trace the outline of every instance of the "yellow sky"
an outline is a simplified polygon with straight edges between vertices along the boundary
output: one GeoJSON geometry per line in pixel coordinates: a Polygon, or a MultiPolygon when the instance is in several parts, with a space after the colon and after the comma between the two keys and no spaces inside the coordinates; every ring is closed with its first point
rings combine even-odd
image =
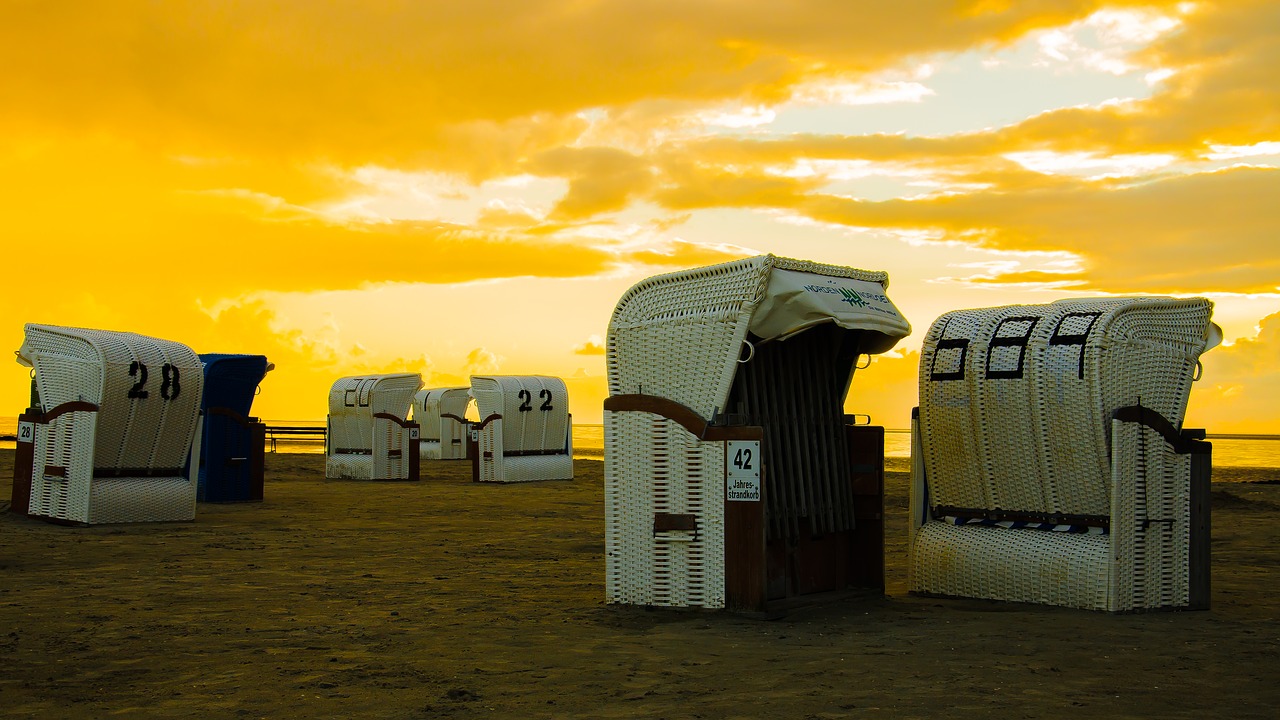
{"type": "MultiPolygon", "coordinates": [[[[18,349],[24,321],[130,330],[185,342],[198,352],[262,352],[276,364],[254,407],[266,419],[322,419],[333,378],[361,372],[422,371],[429,386],[459,384],[473,371],[565,376],[577,422],[599,422],[605,391],[600,343],[617,297],[647,275],[766,252],[889,272],[890,292],[916,333],[854,380],[848,407],[890,427],[905,427],[914,398],[920,334],[946,309],[1106,294],[1202,295],[1213,299],[1230,344],[1207,353],[1186,423],[1219,432],[1280,432],[1280,45],[1280,6],[1272,0],[1203,2],[1027,0],[803,1],[790,3],[670,1],[388,2],[6,2],[0,40],[0,206],[9,261],[2,266],[0,345],[18,349]]],[[[0,375],[0,414],[16,415],[27,404],[26,370],[14,363],[0,375]]]]}

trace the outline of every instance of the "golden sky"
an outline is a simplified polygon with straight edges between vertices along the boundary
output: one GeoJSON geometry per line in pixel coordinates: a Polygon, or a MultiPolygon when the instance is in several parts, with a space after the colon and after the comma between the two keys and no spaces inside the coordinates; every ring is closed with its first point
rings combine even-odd
{"type": "MultiPolygon", "coordinates": [[[[631,284],[652,274],[766,252],[889,272],[891,294],[916,333],[855,378],[847,407],[890,427],[906,427],[914,396],[920,335],[946,309],[1112,294],[1202,295],[1212,299],[1229,343],[1207,354],[1186,423],[1219,432],[1280,432],[1280,42],[1280,3],[1269,0],[1203,2],[1028,0],[798,0],[794,2],[663,0],[148,2],[15,0],[0,25],[0,210],[9,262],[2,264],[0,345],[19,348],[24,321],[126,330],[182,341],[198,352],[261,352],[277,364],[254,407],[266,419],[320,419],[334,378],[364,372],[420,371],[429,386],[462,384],[472,371],[565,376],[577,422],[599,422],[605,389],[602,341],[614,303],[631,284]]],[[[27,404],[27,370],[13,362],[0,381],[0,403],[14,416],[27,404]]]]}

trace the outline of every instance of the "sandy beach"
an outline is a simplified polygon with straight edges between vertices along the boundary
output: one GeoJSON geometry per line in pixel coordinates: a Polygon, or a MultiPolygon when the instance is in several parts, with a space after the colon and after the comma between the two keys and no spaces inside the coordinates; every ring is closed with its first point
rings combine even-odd
{"type": "MultiPolygon", "coordinates": [[[[200,506],[194,523],[69,528],[4,513],[0,518],[0,717],[404,718],[465,717],[787,718],[903,717],[1274,718],[1280,703],[1280,529],[1280,483],[1280,470],[1215,470],[1211,611],[1122,615],[909,595],[905,580],[906,467],[896,460],[888,472],[888,594],[804,610],[771,622],[709,612],[654,610],[604,605],[602,462],[578,459],[575,481],[499,486],[472,484],[466,462],[426,463],[420,483],[325,481],[321,455],[268,454],[265,502],[200,506]]],[[[0,451],[0,497],[9,498],[13,451],[0,451]]]]}

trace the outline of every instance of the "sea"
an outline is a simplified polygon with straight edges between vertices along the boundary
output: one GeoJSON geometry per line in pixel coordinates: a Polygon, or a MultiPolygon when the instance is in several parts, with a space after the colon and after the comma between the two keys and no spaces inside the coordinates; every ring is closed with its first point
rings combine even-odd
{"type": "MultiPolygon", "coordinates": [[[[1213,443],[1213,466],[1220,467],[1253,468],[1273,469],[1280,468],[1280,435],[1210,435],[1206,438],[1213,443]]],[[[602,459],[604,440],[603,424],[575,424],[573,430],[574,456],[588,459],[602,459]]],[[[910,431],[888,429],[886,433],[885,450],[886,458],[906,459],[910,457],[910,431]]],[[[274,448],[275,452],[300,453],[324,453],[323,441],[318,438],[290,438],[277,440],[274,448]]],[[[17,429],[17,417],[0,417],[0,449],[14,449],[17,429]]],[[[325,428],[325,420],[268,420],[267,426],[284,426],[325,428]]]]}

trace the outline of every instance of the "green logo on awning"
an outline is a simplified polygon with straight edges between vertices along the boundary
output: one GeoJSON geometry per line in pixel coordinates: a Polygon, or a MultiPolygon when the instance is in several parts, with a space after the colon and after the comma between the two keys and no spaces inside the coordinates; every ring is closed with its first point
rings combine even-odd
{"type": "Polygon", "coordinates": [[[842,287],[838,289],[843,297],[843,301],[851,305],[851,307],[855,306],[860,308],[867,307],[867,302],[856,292],[847,288],[842,287]]]}

